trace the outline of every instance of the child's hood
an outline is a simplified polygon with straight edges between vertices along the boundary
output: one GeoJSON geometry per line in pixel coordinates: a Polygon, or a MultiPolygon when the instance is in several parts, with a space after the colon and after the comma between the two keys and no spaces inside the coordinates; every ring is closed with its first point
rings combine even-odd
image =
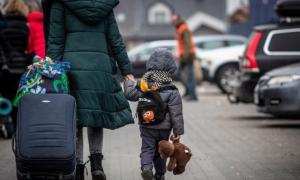
{"type": "Polygon", "coordinates": [[[177,67],[172,54],[171,51],[166,48],[159,48],[155,50],[155,51],[151,56],[147,62],[146,67],[147,71],[151,70],[155,70],[166,71],[172,74],[177,70],[177,67]]]}

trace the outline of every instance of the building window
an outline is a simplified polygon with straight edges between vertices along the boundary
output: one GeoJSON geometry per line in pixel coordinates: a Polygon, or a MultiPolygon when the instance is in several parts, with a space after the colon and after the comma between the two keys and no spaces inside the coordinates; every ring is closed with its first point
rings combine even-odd
{"type": "Polygon", "coordinates": [[[150,7],[148,11],[148,20],[149,24],[155,25],[159,25],[170,24],[171,22],[172,11],[171,10],[169,6],[162,2],[157,2],[150,7]]]}
{"type": "Polygon", "coordinates": [[[156,12],[155,15],[155,23],[158,24],[167,24],[166,17],[165,13],[163,12],[156,12]]]}

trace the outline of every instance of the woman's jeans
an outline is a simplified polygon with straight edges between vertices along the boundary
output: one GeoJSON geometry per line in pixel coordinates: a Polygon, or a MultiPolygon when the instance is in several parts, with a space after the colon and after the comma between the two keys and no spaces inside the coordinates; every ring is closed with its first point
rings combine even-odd
{"type": "Polygon", "coordinates": [[[194,73],[193,63],[189,63],[185,64],[186,63],[180,63],[178,68],[177,73],[178,79],[182,82],[185,87],[186,91],[186,94],[191,96],[191,97],[196,99],[197,97],[196,92],[195,94],[196,83],[194,73]],[[182,76],[182,72],[185,67],[186,65],[188,69],[187,75],[188,73],[188,81],[185,80],[182,76]]]}
{"type": "MultiPolygon", "coordinates": [[[[103,128],[101,128],[87,127],[88,136],[89,148],[90,154],[101,153],[102,153],[103,141],[103,128]]],[[[77,136],[77,163],[79,164],[83,164],[83,148],[84,150],[83,143],[83,129],[82,127],[78,127],[77,136]]]]}

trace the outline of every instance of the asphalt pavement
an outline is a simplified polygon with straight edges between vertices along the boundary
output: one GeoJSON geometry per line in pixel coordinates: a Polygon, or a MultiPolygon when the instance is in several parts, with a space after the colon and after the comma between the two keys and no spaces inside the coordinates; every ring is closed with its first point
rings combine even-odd
{"type": "MultiPolygon", "coordinates": [[[[166,173],[166,180],[241,180],[245,179],[262,180],[276,179],[289,180],[300,179],[300,120],[292,119],[276,119],[271,116],[257,113],[255,106],[242,104],[236,105],[229,104],[225,95],[221,94],[215,86],[206,83],[197,89],[199,100],[198,102],[184,102],[185,134],[180,141],[185,144],[192,150],[193,156],[187,167],[186,171],[183,175],[175,176],[171,173],[166,173]]],[[[140,172],[139,157],[141,142],[137,123],[114,131],[108,130],[104,130],[104,148],[103,153],[105,157],[103,164],[108,180],[141,180],[140,172]]],[[[16,179],[14,156],[11,150],[10,140],[0,140],[0,180],[12,180],[16,179]]],[[[85,158],[87,161],[88,151],[87,138],[85,144],[85,158]]],[[[130,103],[135,114],[136,103],[130,103]]],[[[85,178],[91,180],[91,172],[85,178]]],[[[183,92],[182,86],[178,85],[179,89],[183,92]]],[[[87,165],[89,171],[89,164],[87,165]]]]}

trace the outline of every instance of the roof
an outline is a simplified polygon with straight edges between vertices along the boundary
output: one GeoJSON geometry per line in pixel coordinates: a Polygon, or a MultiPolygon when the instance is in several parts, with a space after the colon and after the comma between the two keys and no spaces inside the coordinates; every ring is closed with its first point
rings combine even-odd
{"type": "Polygon", "coordinates": [[[208,27],[213,29],[222,33],[225,33],[227,30],[227,26],[225,22],[217,18],[205,13],[199,11],[195,13],[190,17],[186,20],[186,21],[192,31],[193,31],[197,30],[200,26],[205,25],[208,27]]]}
{"type": "Polygon", "coordinates": [[[118,22],[119,28],[124,39],[137,40],[141,39],[150,41],[151,40],[170,39],[174,39],[175,29],[172,24],[158,25],[152,25],[148,23],[148,9],[152,7],[155,2],[161,2],[165,4],[170,7],[172,13],[177,13],[187,20],[188,23],[194,31],[198,28],[204,26],[210,29],[215,32],[224,33],[227,29],[225,21],[226,21],[225,14],[226,14],[225,1],[223,0],[206,1],[204,0],[190,0],[186,1],[178,0],[134,0],[126,0],[126,2],[121,0],[119,6],[116,7],[115,12],[117,18],[118,14],[122,14],[126,16],[126,20],[122,22],[118,22]],[[215,5],[217,2],[218,6],[215,5]]]}
{"type": "Polygon", "coordinates": [[[299,23],[295,24],[297,23],[290,24],[286,23],[283,23],[279,24],[274,24],[262,25],[253,27],[253,30],[256,31],[263,31],[276,29],[280,29],[295,28],[299,28],[300,26],[300,24],[299,23]]]}

